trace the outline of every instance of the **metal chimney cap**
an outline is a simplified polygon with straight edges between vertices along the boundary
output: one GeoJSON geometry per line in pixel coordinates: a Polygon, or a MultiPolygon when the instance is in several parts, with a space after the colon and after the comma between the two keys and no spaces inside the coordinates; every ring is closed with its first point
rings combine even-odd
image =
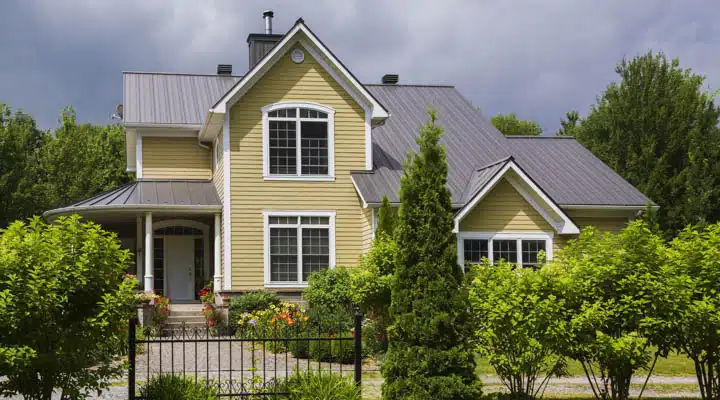
{"type": "Polygon", "coordinates": [[[217,67],[217,74],[220,75],[232,75],[232,65],[230,64],[218,64],[217,67]]]}
{"type": "Polygon", "coordinates": [[[267,10],[263,12],[263,17],[267,17],[272,18],[274,17],[274,12],[271,10],[267,10]]]}

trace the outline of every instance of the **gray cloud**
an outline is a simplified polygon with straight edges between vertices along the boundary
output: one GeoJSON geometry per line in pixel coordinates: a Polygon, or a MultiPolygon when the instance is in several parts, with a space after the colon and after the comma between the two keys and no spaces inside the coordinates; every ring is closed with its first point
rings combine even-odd
{"type": "Polygon", "coordinates": [[[304,1],[241,2],[228,0],[210,2],[129,0],[119,1],[73,0],[29,1],[6,3],[0,16],[0,101],[33,114],[43,128],[53,127],[62,106],[73,105],[82,121],[105,123],[121,96],[121,70],[133,70],[213,73],[217,63],[232,63],[237,74],[247,70],[247,33],[262,31],[261,11],[270,7],[276,11],[275,32],[284,32],[300,16],[363,82],[377,82],[384,73],[399,73],[404,83],[452,83],[488,115],[509,111],[540,122],[547,132],[553,132],[566,111],[576,109],[583,113],[614,76],[614,66],[622,57],[659,49],[681,60],[682,65],[708,75],[708,87],[720,88],[720,74],[715,73],[720,62],[720,29],[713,18],[720,10],[720,4],[710,1],[605,0],[541,1],[499,0],[477,1],[304,1]]]}

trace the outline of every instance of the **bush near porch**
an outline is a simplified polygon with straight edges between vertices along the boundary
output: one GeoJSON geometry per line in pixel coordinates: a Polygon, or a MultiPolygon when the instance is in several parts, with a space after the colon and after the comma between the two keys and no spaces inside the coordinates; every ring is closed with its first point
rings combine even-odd
{"type": "Polygon", "coordinates": [[[89,391],[98,391],[108,386],[108,379],[122,375],[123,365],[113,362],[123,351],[121,347],[127,335],[127,322],[133,313],[130,306],[134,300],[136,279],[125,274],[130,255],[126,250],[122,250],[117,235],[102,230],[99,225],[88,222],[84,224],[78,216],[60,218],[50,226],[38,218],[14,222],[6,229],[0,231],[0,315],[0,395],[19,393],[29,398],[50,400],[53,390],[60,391],[65,398],[81,398],[89,391]]]}

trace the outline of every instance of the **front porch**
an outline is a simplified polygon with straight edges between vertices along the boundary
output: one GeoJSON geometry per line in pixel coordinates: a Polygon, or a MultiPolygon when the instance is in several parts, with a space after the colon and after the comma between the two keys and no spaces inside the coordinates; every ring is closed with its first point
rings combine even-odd
{"type": "Polygon", "coordinates": [[[221,262],[221,203],[211,182],[207,181],[148,181],[142,180],[60,209],[48,211],[45,216],[49,221],[64,215],[78,214],[101,225],[106,229],[117,233],[123,246],[134,254],[133,262],[127,269],[137,276],[139,287],[146,292],[151,292],[170,298],[173,304],[185,304],[200,303],[198,293],[207,283],[212,282],[215,292],[222,288],[223,276],[221,262]]]}

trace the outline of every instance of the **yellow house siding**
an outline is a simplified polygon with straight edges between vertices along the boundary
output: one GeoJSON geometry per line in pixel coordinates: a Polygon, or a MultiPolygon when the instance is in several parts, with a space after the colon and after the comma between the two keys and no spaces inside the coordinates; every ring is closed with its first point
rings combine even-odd
{"type": "Polygon", "coordinates": [[[196,138],[176,137],[142,137],[142,150],[143,178],[191,179],[211,179],[210,158],[210,151],[199,146],[196,138]]]}
{"type": "Polygon", "coordinates": [[[362,208],[361,211],[362,242],[362,251],[363,253],[367,252],[370,248],[372,244],[373,235],[372,226],[372,214],[374,209],[370,208],[362,208]]]}
{"type": "Polygon", "coordinates": [[[263,210],[301,211],[306,210],[336,210],[336,266],[355,266],[363,250],[365,233],[360,201],[350,179],[350,171],[365,169],[365,136],[364,111],[306,51],[304,63],[294,64],[287,54],[231,108],[230,119],[231,222],[232,286],[234,290],[258,288],[264,286],[264,229],[263,210]],[[262,120],[261,107],[281,101],[305,101],[319,103],[335,109],[335,182],[288,181],[264,181],[262,173],[262,120]]]}
{"type": "Polygon", "coordinates": [[[491,232],[554,232],[553,228],[515,189],[507,180],[502,179],[474,208],[460,223],[460,231],[491,232]]]}

